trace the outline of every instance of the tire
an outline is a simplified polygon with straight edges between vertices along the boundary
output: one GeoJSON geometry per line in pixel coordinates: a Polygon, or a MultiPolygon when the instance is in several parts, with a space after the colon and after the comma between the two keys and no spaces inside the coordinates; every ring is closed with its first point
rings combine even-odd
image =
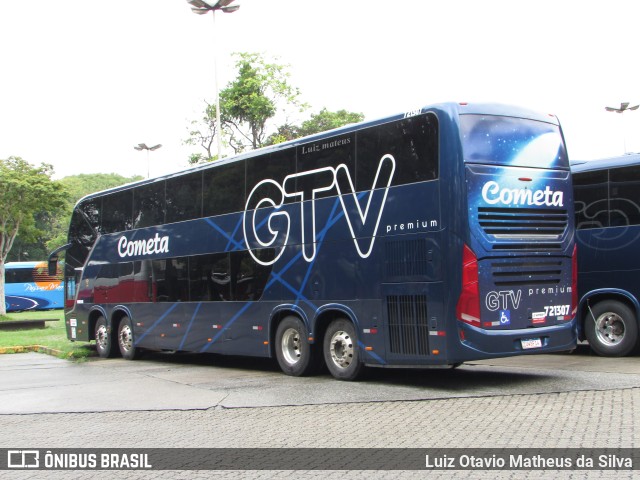
{"type": "Polygon", "coordinates": [[[118,347],[123,358],[129,360],[133,360],[139,355],[139,349],[135,347],[134,334],[131,321],[129,317],[125,316],[121,320],[118,327],[118,347]]]}
{"type": "Polygon", "coordinates": [[[292,316],[287,316],[279,324],[276,333],[276,355],[278,363],[281,369],[285,374],[293,376],[301,376],[308,375],[316,372],[318,365],[317,357],[318,359],[317,348],[307,342],[308,333],[304,324],[298,317],[292,316]]]}
{"type": "Polygon", "coordinates": [[[112,339],[112,332],[105,317],[101,316],[97,319],[94,332],[95,334],[96,349],[100,358],[110,358],[115,356],[116,352],[115,345],[112,339]]]}
{"type": "Polygon", "coordinates": [[[334,378],[341,380],[355,380],[361,375],[363,368],[360,358],[357,337],[354,326],[351,322],[344,319],[340,319],[332,321],[326,331],[324,338],[323,345],[324,359],[328,369],[334,378]]]}
{"type": "Polygon", "coordinates": [[[606,300],[596,304],[587,311],[587,316],[585,320],[585,335],[592,350],[598,355],[608,357],[619,357],[628,355],[635,349],[638,342],[638,326],[636,316],[630,308],[621,302],[613,300],[606,300]]]}

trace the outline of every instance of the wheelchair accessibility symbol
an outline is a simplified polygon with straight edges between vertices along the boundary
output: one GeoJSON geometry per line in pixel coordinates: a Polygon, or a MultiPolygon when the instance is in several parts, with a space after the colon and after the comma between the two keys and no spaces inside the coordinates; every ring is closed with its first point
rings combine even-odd
{"type": "Polygon", "coordinates": [[[501,310],[500,313],[500,324],[503,325],[510,325],[510,310],[501,310]]]}

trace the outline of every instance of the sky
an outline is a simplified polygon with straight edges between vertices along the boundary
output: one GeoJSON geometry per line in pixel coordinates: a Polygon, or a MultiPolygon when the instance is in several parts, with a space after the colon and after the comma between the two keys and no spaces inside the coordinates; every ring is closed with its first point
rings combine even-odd
{"type": "Polygon", "coordinates": [[[358,111],[369,120],[440,102],[494,102],[517,105],[557,115],[562,125],[570,158],[586,160],[640,151],[640,109],[620,114],[605,112],[605,106],[619,107],[621,102],[640,103],[640,66],[637,33],[637,0],[584,1],[532,0],[277,0],[235,0],[242,7],[233,14],[217,14],[215,26],[211,15],[195,16],[185,0],[112,0],[105,2],[86,0],[0,0],[0,159],[18,155],[33,164],[53,164],[56,178],[82,173],[118,173],[125,176],[155,176],[185,169],[189,155],[199,148],[184,145],[190,121],[201,118],[206,101],[212,103],[215,97],[214,51],[216,55],[220,89],[235,78],[233,52],[257,52],[288,66],[291,84],[301,90],[303,100],[311,106],[304,119],[322,109],[358,111]],[[150,154],[133,149],[139,143],[163,146],[150,154]]]}

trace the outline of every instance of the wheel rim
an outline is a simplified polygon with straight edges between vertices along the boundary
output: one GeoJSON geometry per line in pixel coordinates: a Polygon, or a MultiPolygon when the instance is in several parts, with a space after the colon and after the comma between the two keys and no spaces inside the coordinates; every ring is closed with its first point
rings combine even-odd
{"type": "Polygon", "coordinates": [[[329,349],[332,362],[339,368],[345,369],[352,363],[354,354],[353,342],[348,332],[342,330],[338,331],[331,337],[329,349]]]}
{"type": "Polygon", "coordinates": [[[130,351],[133,346],[133,336],[131,328],[129,325],[125,325],[120,329],[119,340],[120,344],[122,348],[126,351],[130,351]]]}
{"type": "Polygon", "coordinates": [[[102,350],[106,350],[108,346],[108,333],[106,325],[102,324],[96,329],[96,335],[95,335],[97,347],[102,350]]]}
{"type": "Polygon", "coordinates": [[[625,324],[623,318],[615,313],[611,312],[606,312],[598,317],[595,323],[595,329],[596,335],[599,341],[608,346],[618,345],[623,339],[625,334],[625,324]]]}
{"type": "Polygon", "coordinates": [[[293,328],[288,328],[282,335],[281,351],[282,355],[286,362],[292,365],[300,361],[301,355],[301,337],[299,332],[293,328]]]}

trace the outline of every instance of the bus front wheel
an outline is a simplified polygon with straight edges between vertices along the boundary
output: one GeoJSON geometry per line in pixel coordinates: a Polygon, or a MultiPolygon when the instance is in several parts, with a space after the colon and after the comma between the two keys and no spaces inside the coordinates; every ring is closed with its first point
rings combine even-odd
{"type": "Polygon", "coordinates": [[[279,324],[276,333],[276,355],[278,363],[281,369],[285,374],[295,376],[303,376],[313,373],[317,365],[316,356],[316,352],[312,345],[307,341],[307,330],[303,322],[298,318],[294,316],[287,316],[279,324]]]}
{"type": "Polygon", "coordinates": [[[636,317],[631,309],[623,303],[613,300],[605,300],[588,309],[585,325],[585,335],[593,351],[600,356],[613,357],[619,357],[627,355],[633,351],[638,341],[638,327],[636,317]]]}
{"type": "Polygon", "coordinates": [[[325,362],[330,372],[336,379],[343,380],[356,380],[362,372],[362,364],[359,357],[359,352],[357,338],[354,325],[350,321],[343,319],[339,319],[331,322],[328,327],[324,336],[323,349],[325,362]]]}
{"type": "Polygon", "coordinates": [[[123,358],[129,360],[135,359],[138,353],[138,349],[135,347],[132,323],[129,317],[125,316],[120,321],[118,329],[118,344],[120,352],[123,358]]]}
{"type": "Polygon", "coordinates": [[[96,349],[100,358],[109,358],[114,356],[116,352],[114,342],[112,342],[112,333],[105,317],[101,315],[97,320],[95,326],[95,335],[96,349]]]}

